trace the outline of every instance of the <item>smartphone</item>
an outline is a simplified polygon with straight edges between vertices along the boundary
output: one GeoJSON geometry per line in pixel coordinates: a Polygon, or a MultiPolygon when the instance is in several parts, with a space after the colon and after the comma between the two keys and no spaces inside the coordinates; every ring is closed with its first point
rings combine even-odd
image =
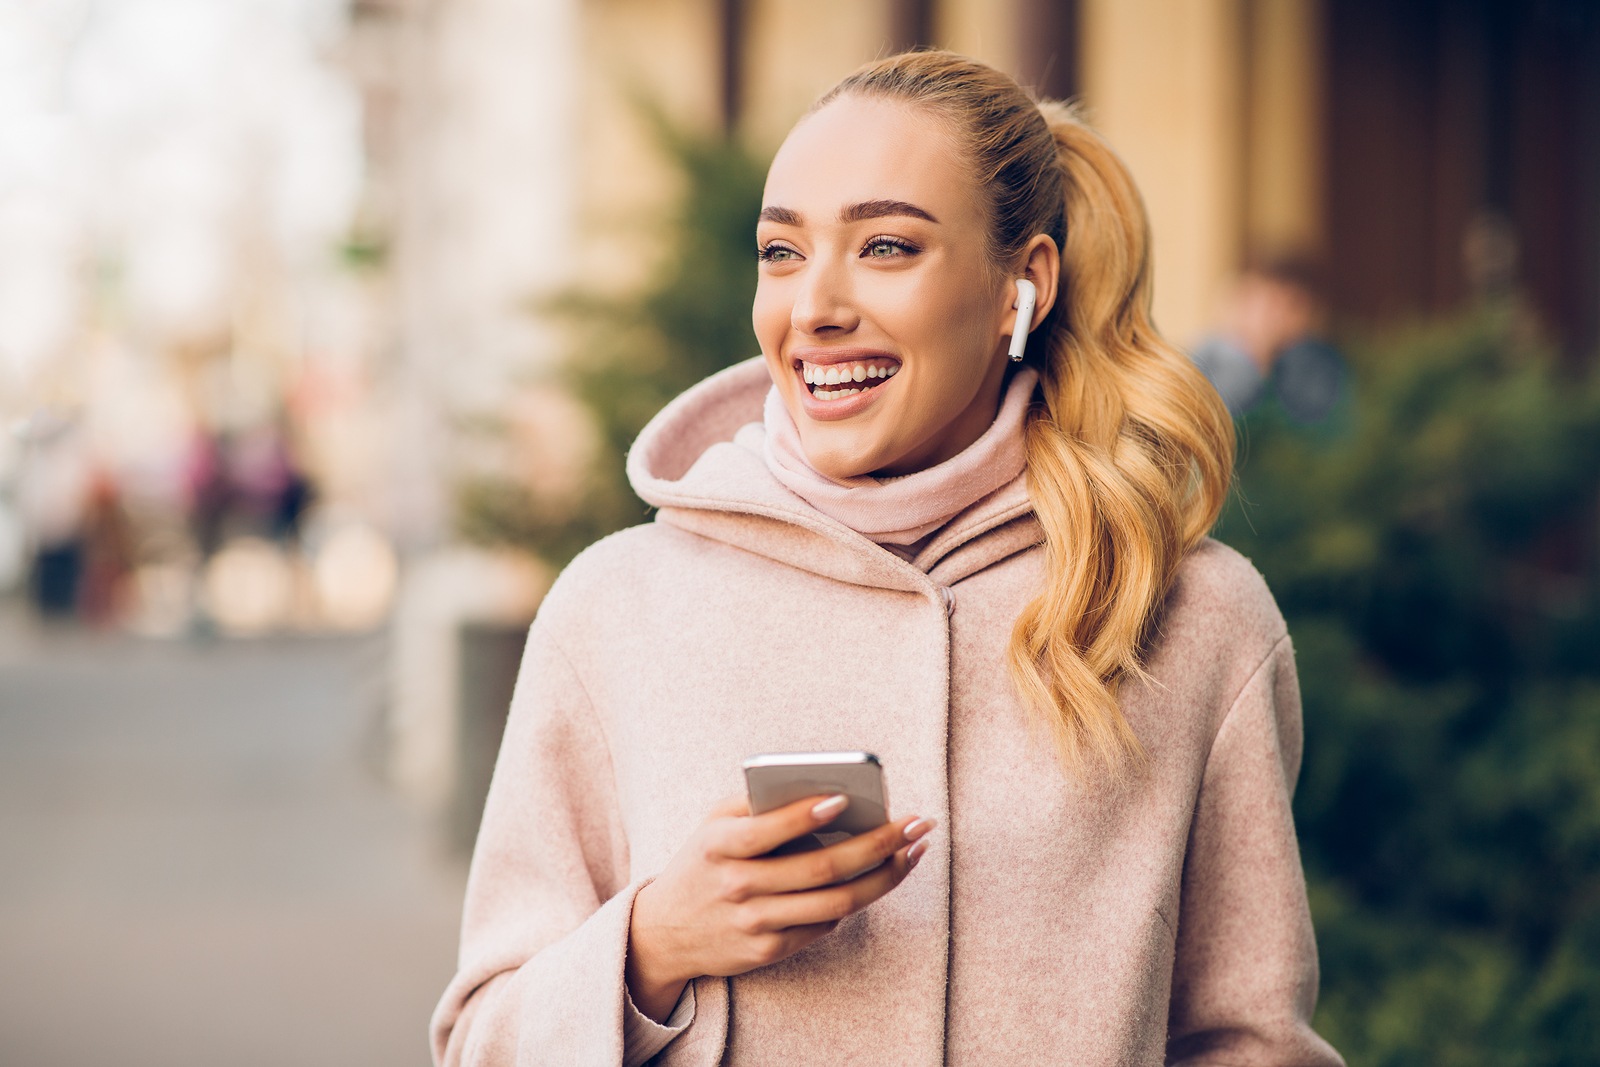
{"type": "Polygon", "coordinates": [[[816,834],[806,836],[778,851],[802,850],[829,844],[874,829],[888,821],[888,802],[881,763],[875,755],[860,751],[842,752],[771,753],[752,756],[743,761],[751,814],[761,814],[805,797],[846,794],[851,803],[839,817],[816,834]]]}

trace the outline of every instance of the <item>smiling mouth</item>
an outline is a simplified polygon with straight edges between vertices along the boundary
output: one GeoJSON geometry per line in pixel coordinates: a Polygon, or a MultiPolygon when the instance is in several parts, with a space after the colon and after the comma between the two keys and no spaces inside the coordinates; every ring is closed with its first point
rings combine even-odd
{"type": "Polygon", "coordinates": [[[899,372],[900,364],[895,360],[878,358],[824,365],[801,361],[799,369],[803,381],[818,400],[840,400],[879,386],[899,372]]]}

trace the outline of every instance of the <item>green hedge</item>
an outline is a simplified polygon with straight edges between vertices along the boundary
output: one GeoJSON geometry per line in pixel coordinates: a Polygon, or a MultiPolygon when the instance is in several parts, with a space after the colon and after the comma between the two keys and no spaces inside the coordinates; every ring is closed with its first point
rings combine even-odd
{"type": "Polygon", "coordinates": [[[1600,491],[1600,378],[1561,372],[1506,309],[1395,337],[1357,353],[1355,394],[1339,428],[1307,433],[1269,409],[1243,419],[1238,489],[1217,534],[1255,560],[1279,600],[1296,643],[1304,698],[1306,753],[1296,806],[1324,966],[1319,1026],[1356,1064],[1587,1065],[1600,1061],[1600,608],[1595,569],[1600,491]]]}

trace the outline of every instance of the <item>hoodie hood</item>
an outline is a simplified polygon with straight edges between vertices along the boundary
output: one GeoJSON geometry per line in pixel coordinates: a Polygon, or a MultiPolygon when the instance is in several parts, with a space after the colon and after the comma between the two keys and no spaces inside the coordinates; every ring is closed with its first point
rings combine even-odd
{"type": "Polygon", "coordinates": [[[945,586],[1043,541],[1027,492],[1025,474],[977,501],[949,521],[909,562],[821,512],[782,485],[768,468],[764,456],[763,403],[772,383],[763,360],[758,356],[717,373],[676,398],[649,422],[628,454],[627,473],[636,494],[659,511],[658,520],[793,566],[854,584],[923,593],[932,585],[945,586]]]}

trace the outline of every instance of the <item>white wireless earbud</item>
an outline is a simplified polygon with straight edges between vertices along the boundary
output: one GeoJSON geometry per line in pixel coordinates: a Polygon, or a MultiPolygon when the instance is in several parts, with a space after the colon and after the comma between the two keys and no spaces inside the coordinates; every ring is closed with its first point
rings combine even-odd
{"type": "Polygon", "coordinates": [[[1009,357],[1012,362],[1021,362],[1023,358],[1023,351],[1031,326],[1037,295],[1035,285],[1026,279],[1018,278],[1016,282],[1018,296],[1014,306],[1017,312],[1009,347],[1009,357]]]}

